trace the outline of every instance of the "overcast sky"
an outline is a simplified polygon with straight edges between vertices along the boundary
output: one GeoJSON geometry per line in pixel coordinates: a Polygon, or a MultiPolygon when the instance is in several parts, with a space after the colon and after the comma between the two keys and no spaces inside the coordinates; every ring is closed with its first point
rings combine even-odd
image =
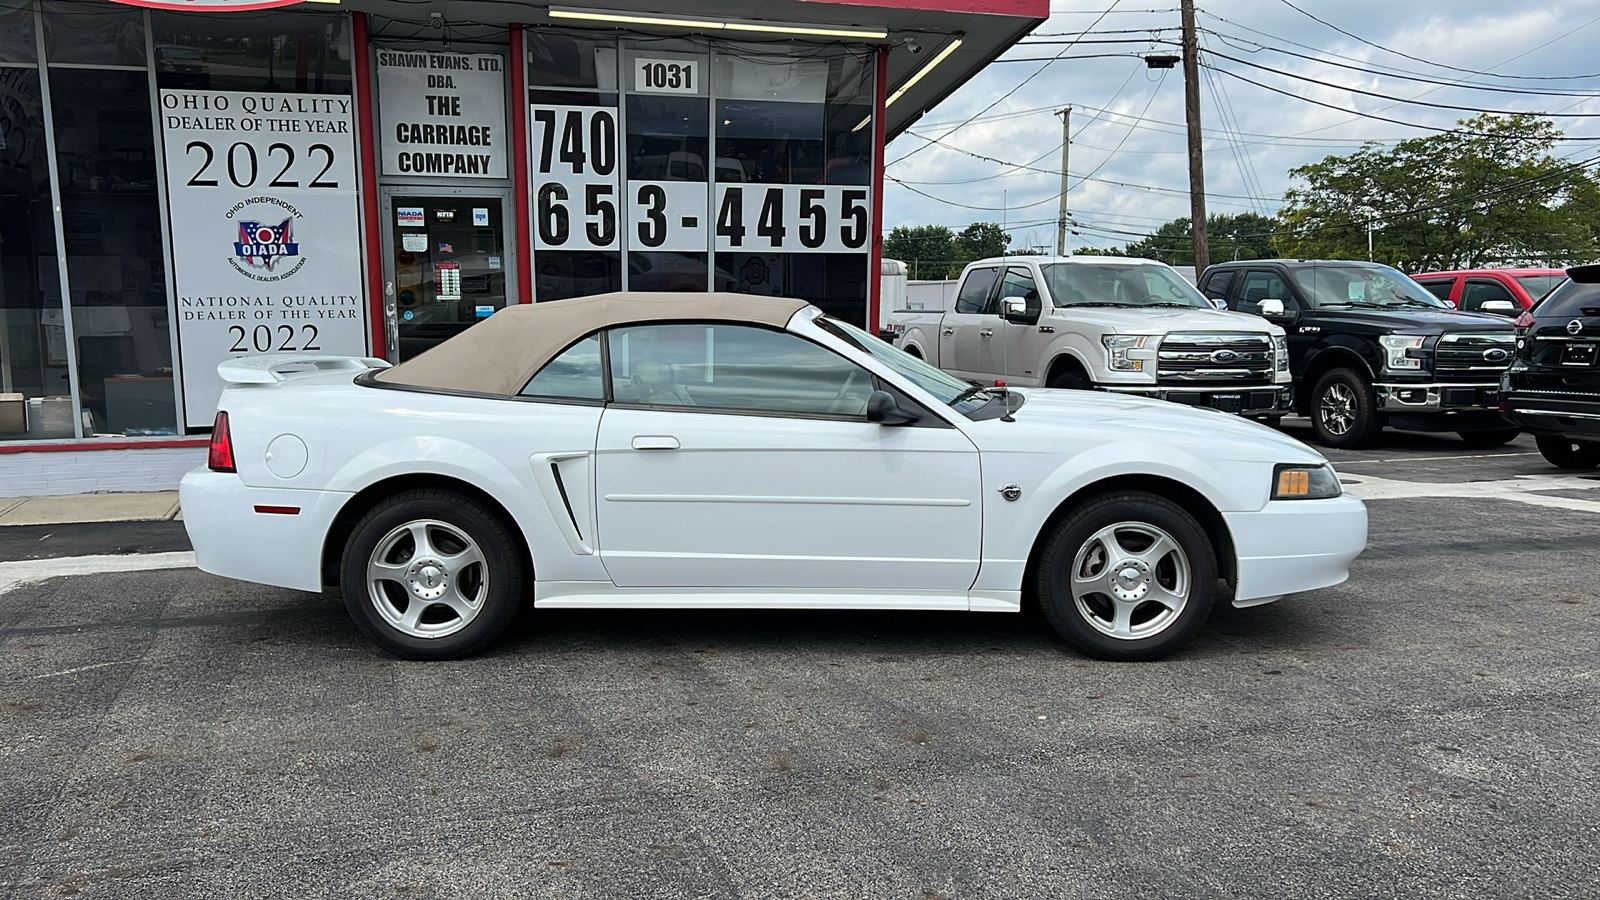
{"type": "MultiPolygon", "coordinates": [[[[1211,213],[1274,212],[1280,204],[1290,168],[1357,148],[1363,140],[1389,141],[1431,133],[1410,125],[1448,127],[1471,112],[1432,108],[1356,94],[1345,88],[1474,109],[1566,112],[1555,121],[1570,136],[1600,138],[1600,77],[1528,80],[1495,76],[1580,76],[1600,73],[1600,0],[1523,3],[1492,0],[1203,0],[1198,20],[1204,49],[1267,67],[1270,72],[1210,55],[1211,64],[1296,95],[1284,96],[1215,71],[1201,75],[1208,208],[1211,213]],[[1260,45],[1443,82],[1508,89],[1514,92],[1488,91],[1375,75],[1274,52],[1260,45]],[[1354,35],[1403,54],[1384,52],[1319,23],[1288,6],[1289,2],[1354,35]],[[1410,124],[1379,121],[1339,110],[1357,110],[1410,124]],[[1315,85],[1284,73],[1304,75],[1336,86],[1315,85]]],[[[1141,56],[1151,52],[1172,53],[1179,34],[1179,13],[1173,0],[1122,0],[1105,13],[1109,3],[1055,0],[1050,20],[887,147],[888,175],[885,191],[885,226],[943,224],[958,228],[975,221],[1006,221],[1013,246],[1054,245],[1062,126],[1052,110],[1070,104],[1073,137],[1070,152],[1069,215],[1082,224],[1067,246],[1116,246],[1174,218],[1188,215],[1182,70],[1148,71],[1141,56]],[[1005,62],[1059,55],[1120,54],[1113,57],[1037,62],[1005,62]],[[956,127],[1037,72],[1032,80],[970,124],[956,127]],[[1020,170],[959,151],[1051,171],[1020,170]],[[1091,28],[1079,45],[1041,43],[1068,40],[1091,28]],[[1133,44],[1086,43],[1106,39],[1137,39],[1133,44]]],[[[1600,154],[1600,140],[1564,142],[1554,154],[1579,160],[1600,154]]]]}

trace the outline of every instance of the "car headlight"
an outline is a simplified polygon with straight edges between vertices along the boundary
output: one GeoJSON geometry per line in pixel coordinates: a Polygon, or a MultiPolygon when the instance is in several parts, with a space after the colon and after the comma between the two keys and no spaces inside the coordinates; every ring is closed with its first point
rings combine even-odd
{"type": "Polygon", "coordinates": [[[1342,495],[1342,485],[1333,469],[1328,464],[1314,465],[1279,464],[1275,467],[1272,500],[1303,500],[1335,498],[1342,495]]]}
{"type": "Polygon", "coordinates": [[[1148,335],[1104,335],[1101,340],[1108,352],[1108,366],[1111,370],[1139,372],[1144,371],[1144,360],[1130,358],[1130,353],[1135,350],[1142,349],[1152,337],[1148,335]]]}
{"type": "Polygon", "coordinates": [[[1286,336],[1275,334],[1272,338],[1275,363],[1275,371],[1280,373],[1289,371],[1289,351],[1286,336]]]}
{"type": "Polygon", "coordinates": [[[1379,342],[1386,350],[1386,367],[1390,369],[1421,369],[1421,348],[1426,336],[1395,334],[1379,336],[1379,342]]]}

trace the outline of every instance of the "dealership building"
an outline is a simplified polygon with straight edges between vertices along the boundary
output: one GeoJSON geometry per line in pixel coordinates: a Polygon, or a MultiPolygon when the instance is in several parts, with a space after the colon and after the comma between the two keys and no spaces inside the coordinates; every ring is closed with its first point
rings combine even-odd
{"type": "Polygon", "coordinates": [[[612,291],[732,291],[803,298],[858,325],[876,322],[884,145],[1048,16],[1047,0],[752,0],[746,3],[604,0],[605,6],[418,0],[0,1],[0,496],[166,488],[200,459],[221,387],[216,365],[241,356],[306,352],[407,359],[508,305],[612,291]]]}

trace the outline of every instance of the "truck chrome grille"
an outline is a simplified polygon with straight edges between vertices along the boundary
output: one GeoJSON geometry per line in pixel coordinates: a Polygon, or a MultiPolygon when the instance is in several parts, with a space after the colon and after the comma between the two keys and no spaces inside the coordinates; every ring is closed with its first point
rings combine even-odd
{"type": "Polygon", "coordinates": [[[1262,334],[1217,332],[1213,333],[1172,333],[1160,342],[1158,353],[1158,382],[1166,384],[1200,384],[1209,383],[1228,386],[1271,384],[1274,376],[1272,343],[1269,336],[1262,334]]]}
{"type": "Polygon", "coordinates": [[[1510,365],[1515,354],[1515,339],[1513,334],[1452,333],[1442,336],[1435,349],[1435,378],[1439,381],[1498,383],[1500,376],[1510,365]]]}

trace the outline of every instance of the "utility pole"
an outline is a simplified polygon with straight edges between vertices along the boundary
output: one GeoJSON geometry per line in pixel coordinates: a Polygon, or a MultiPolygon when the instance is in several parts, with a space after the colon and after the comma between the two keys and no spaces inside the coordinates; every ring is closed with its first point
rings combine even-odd
{"type": "Polygon", "coordinates": [[[1070,135],[1070,120],[1071,106],[1057,111],[1057,115],[1062,116],[1063,140],[1061,159],[1060,189],[1057,229],[1056,256],[1066,256],[1066,246],[1068,203],[1068,166],[1070,135]]]}
{"type": "Polygon", "coordinates": [[[1209,264],[1209,259],[1200,113],[1199,63],[1194,0],[1181,0],[1183,67],[1184,72],[1187,136],[1190,179],[1192,232],[1195,275],[1199,276],[1209,264]]]}

